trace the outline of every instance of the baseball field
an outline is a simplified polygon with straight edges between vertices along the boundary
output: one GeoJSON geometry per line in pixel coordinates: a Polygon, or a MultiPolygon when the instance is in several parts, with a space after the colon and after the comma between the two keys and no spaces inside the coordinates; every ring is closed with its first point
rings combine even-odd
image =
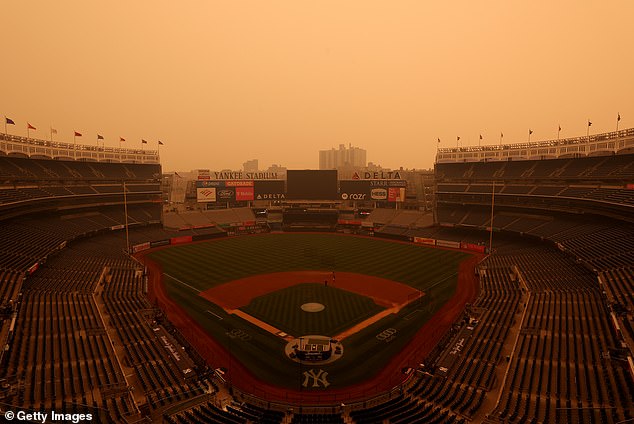
{"type": "Polygon", "coordinates": [[[242,236],[158,249],[145,254],[143,259],[150,270],[150,296],[213,367],[225,367],[227,381],[242,390],[264,397],[284,400],[303,399],[313,401],[341,399],[368,394],[397,384],[402,380],[401,367],[411,366],[432,348],[458,315],[466,303],[474,300],[477,289],[473,276],[474,257],[464,252],[372,238],[335,234],[309,234],[287,233],[242,236]],[[307,335],[322,335],[338,340],[343,346],[343,353],[327,364],[292,361],[285,353],[288,343],[307,335]]]}

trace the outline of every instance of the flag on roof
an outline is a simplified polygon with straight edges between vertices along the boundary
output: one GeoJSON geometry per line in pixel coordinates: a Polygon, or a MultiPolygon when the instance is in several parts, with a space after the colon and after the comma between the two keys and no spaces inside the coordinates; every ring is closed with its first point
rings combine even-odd
{"type": "Polygon", "coordinates": [[[164,145],[164,143],[159,140],[158,143],[158,145],[164,145]]]}
{"type": "Polygon", "coordinates": [[[5,117],[5,122],[6,124],[15,125],[15,123],[12,119],[5,117]]]}
{"type": "Polygon", "coordinates": [[[76,131],[74,131],[74,136],[77,137],[81,137],[82,135],[82,134],[76,131]]]}
{"type": "Polygon", "coordinates": [[[529,134],[530,136],[533,132],[532,129],[529,129],[529,134]]]}
{"type": "Polygon", "coordinates": [[[480,133],[479,138],[481,141],[483,138],[483,137],[480,133]]]}
{"type": "Polygon", "coordinates": [[[141,141],[142,144],[147,144],[147,141],[143,139],[141,141]]]}
{"type": "Polygon", "coordinates": [[[27,128],[30,129],[36,130],[36,127],[35,127],[29,123],[27,121],[27,128]]]}
{"type": "Polygon", "coordinates": [[[589,128],[592,124],[592,123],[589,119],[588,121],[588,126],[589,128]]]}
{"type": "Polygon", "coordinates": [[[617,113],[617,122],[621,120],[620,113],[617,113]]]}
{"type": "Polygon", "coordinates": [[[57,130],[51,127],[51,134],[57,134],[57,130]]]}
{"type": "Polygon", "coordinates": [[[120,138],[120,142],[125,142],[126,141],[125,138],[121,137],[120,138]]]}

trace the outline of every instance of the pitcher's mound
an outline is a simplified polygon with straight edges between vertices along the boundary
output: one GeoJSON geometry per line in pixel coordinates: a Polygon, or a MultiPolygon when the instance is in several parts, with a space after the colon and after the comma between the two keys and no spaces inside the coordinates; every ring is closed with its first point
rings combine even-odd
{"type": "Polygon", "coordinates": [[[322,304],[320,303],[306,303],[301,305],[301,309],[306,312],[319,312],[323,311],[326,307],[322,304]]]}

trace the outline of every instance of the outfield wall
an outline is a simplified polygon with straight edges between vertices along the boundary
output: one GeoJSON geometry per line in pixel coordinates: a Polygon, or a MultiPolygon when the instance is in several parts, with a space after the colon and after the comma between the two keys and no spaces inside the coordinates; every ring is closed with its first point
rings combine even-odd
{"type": "MultiPolygon", "coordinates": [[[[488,253],[488,248],[485,246],[467,242],[418,237],[390,235],[380,233],[374,233],[374,237],[381,238],[396,239],[402,241],[431,246],[450,248],[461,250],[467,252],[488,253]]],[[[222,233],[194,235],[188,236],[181,236],[141,243],[132,246],[132,253],[138,253],[153,248],[163,246],[189,244],[187,243],[202,241],[230,236],[223,231],[222,233]]]]}

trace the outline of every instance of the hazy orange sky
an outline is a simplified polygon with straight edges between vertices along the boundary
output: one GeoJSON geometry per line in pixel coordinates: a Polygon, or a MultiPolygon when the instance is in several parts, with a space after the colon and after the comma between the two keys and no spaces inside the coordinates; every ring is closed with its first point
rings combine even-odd
{"type": "Polygon", "coordinates": [[[503,130],[505,143],[526,141],[529,127],[533,130],[532,140],[556,138],[558,124],[562,127],[561,137],[585,135],[587,118],[593,122],[592,133],[615,131],[617,112],[621,115],[620,129],[634,126],[634,2],[630,1],[356,1],[149,1],[3,1],[0,31],[2,50],[0,113],[17,122],[8,132],[25,136],[27,121],[38,128],[30,135],[48,140],[50,124],[59,131],[55,139],[72,141],[73,130],[83,133],[82,143],[96,143],[96,133],[106,136],[106,146],[117,146],[121,135],[129,146],[140,147],[142,137],[154,148],[160,139],[163,170],[240,169],[245,160],[258,158],[262,169],[274,163],[293,168],[318,168],[318,150],[349,143],[366,149],[368,160],[388,167],[425,168],[433,165],[438,136],[442,146],[455,146],[457,135],[465,145],[477,145],[481,133],[485,143],[496,144],[503,130]]]}

